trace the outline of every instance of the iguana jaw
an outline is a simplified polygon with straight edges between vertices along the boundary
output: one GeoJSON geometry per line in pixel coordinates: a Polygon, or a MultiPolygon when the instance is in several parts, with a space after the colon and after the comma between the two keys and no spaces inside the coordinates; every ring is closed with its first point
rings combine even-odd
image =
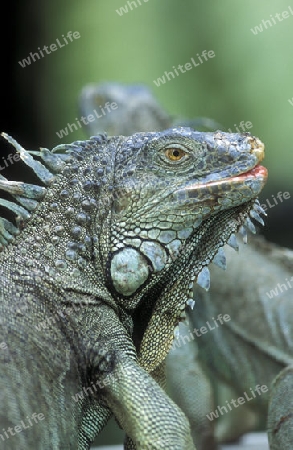
{"type": "MultiPolygon", "coordinates": [[[[213,181],[209,181],[204,184],[203,187],[209,187],[241,182],[242,183],[248,179],[251,179],[256,178],[260,179],[262,178],[265,184],[268,174],[267,168],[258,164],[255,166],[251,169],[245,172],[235,176],[225,178],[221,180],[213,181]]],[[[199,188],[199,187],[198,183],[194,184],[191,184],[184,189],[189,190],[194,190],[199,188]]]]}
{"type": "Polygon", "coordinates": [[[208,186],[219,185],[227,183],[227,182],[232,183],[236,183],[245,181],[249,179],[257,178],[260,179],[262,178],[265,182],[267,178],[268,174],[268,172],[266,168],[265,167],[258,164],[254,167],[248,171],[236,176],[230,177],[226,179],[220,180],[216,182],[209,182],[205,185],[208,186]]]}
{"type": "MultiPolygon", "coordinates": [[[[248,136],[247,139],[250,146],[250,155],[253,155],[257,160],[251,160],[245,171],[241,172],[241,166],[238,167],[239,172],[234,175],[224,176],[223,172],[215,173],[216,179],[209,181],[209,177],[206,182],[202,179],[190,185],[185,188],[187,190],[197,190],[201,187],[210,188],[211,193],[215,186],[216,189],[221,189],[226,186],[237,185],[237,189],[239,186],[239,184],[243,184],[248,180],[252,180],[254,179],[259,181],[262,180],[262,186],[264,185],[267,179],[268,174],[267,169],[259,164],[264,158],[265,154],[265,147],[263,143],[257,138],[252,136],[248,136]]],[[[259,194],[257,192],[255,195],[259,194]]]]}

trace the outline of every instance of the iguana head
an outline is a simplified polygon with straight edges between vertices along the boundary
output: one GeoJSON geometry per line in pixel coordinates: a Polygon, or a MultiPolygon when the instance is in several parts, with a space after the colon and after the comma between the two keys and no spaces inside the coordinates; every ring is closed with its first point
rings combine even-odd
{"type": "Polygon", "coordinates": [[[202,223],[210,217],[216,216],[221,212],[246,203],[257,196],[266,181],[266,170],[258,164],[264,156],[264,146],[259,140],[249,135],[242,136],[224,133],[203,133],[184,128],[175,128],[159,133],[137,134],[126,140],[116,154],[113,204],[110,235],[109,272],[109,283],[114,294],[121,294],[121,302],[128,308],[136,307],[146,288],[150,289],[150,282],[160,279],[171,267],[196,233],[202,223]]]}

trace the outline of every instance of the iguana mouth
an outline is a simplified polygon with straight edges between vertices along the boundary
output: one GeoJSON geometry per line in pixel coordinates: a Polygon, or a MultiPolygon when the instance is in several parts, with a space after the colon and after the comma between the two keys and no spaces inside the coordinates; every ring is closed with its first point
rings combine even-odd
{"type": "Polygon", "coordinates": [[[221,171],[206,175],[201,177],[195,181],[191,181],[189,185],[185,185],[175,193],[183,196],[185,191],[187,198],[195,200],[196,204],[206,202],[209,196],[212,196],[210,200],[214,201],[216,197],[227,196],[227,191],[231,191],[231,193],[237,189],[248,186],[251,191],[249,197],[253,198],[257,196],[266,182],[268,175],[267,169],[259,163],[265,158],[264,144],[259,139],[252,136],[247,136],[246,144],[250,147],[248,151],[254,158],[250,158],[245,161],[240,154],[239,160],[234,160],[226,171],[221,171]]]}
{"type": "Polygon", "coordinates": [[[234,177],[229,178],[234,182],[235,181],[241,180],[250,176],[259,178],[257,177],[263,178],[265,182],[266,181],[268,174],[268,173],[267,169],[259,164],[264,158],[265,156],[265,147],[261,140],[257,138],[253,137],[252,136],[250,142],[251,148],[251,153],[256,157],[258,161],[256,165],[252,168],[245,172],[234,177]]]}
{"type": "MultiPolygon", "coordinates": [[[[200,203],[208,205],[215,205],[219,204],[219,198],[221,203],[221,199],[227,197],[227,191],[229,191],[230,198],[233,198],[234,194],[243,191],[250,190],[249,197],[255,199],[267,181],[268,173],[267,169],[259,164],[258,164],[244,172],[235,175],[229,176],[214,180],[202,182],[200,185],[198,181],[185,187],[177,193],[185,192],[186,199],[192,199],[197,206],[200,203]]],[[[236,203],[240,204],[244,202],[240,199],[238,203],[235,197],[234,205],[236,203]]]]}
{"type": "MultiPolygon", "coordinates": [[[[250,178],[258,178],[256,179],[262,178],[264,183],[268,177],[268,173],[267,169],[259,164],[256,165],[256,166],[246,172],[242,173],[238,175],[220,180],[208,182],[207,181],[206,186],[211,186],[215,185],[219,186],[228,182],[229,183],[233,183],[242,182],[250,178]]],[[[190,186],[189,189],[192,189],[192,186],[190,186]]]]}
{"type": "MultiPolygon", "coordinates": [[[[247,171],[231,177],[224,178],[220,180],[208,181],[201,185],[197,184],[199,183],[189,185],[184,188],[185,191],[198,191],[204,188],[216,188],[223,191],[222,186],[226,185],[230,186],[240,184],[244,184],[245,181],[252,180],[256,181],[261,182],[262,186],[264,185],[268,177],[268,173],[267,169],[259,164],[257,165],[247,171]]],[[[259,193],[257,191],[256,195],[259,193]]]]}
{"type": "Polygon", "coordinates": [[[244,178],[245,179],[249,177],[261,177],[265,180],[267,179],[268,173],[267,169],[259,164],[256,165],[256,166],[248,171],[241,174],[237,176],[233,177],[230,178],[231,181],[237,181],[238,179],[240,180],[244,178]]]}

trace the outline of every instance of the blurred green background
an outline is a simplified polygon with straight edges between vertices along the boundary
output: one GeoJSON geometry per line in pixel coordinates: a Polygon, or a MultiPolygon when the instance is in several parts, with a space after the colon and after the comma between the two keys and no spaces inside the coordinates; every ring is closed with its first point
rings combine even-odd
{"type": "MultiPolygon", "coordinates": [[[[242,121],[252,123],[251,133],[260,137],[266,145],[265,165],[269,168],[269,181],[261,196],[262,204],[280,191],[289,191],[291,198],[269,209],[264,234],[274,241],[293,247],[292,231],[293,223],[293,139],[291,135],[293,116],[293,107],[288,100],[293,98],[293,15],[287,7],[293,3],[286,0],[247,0],[243,2],[232,0],[211,1],[187,0],[145,0],[136,1],[137,7],[121,15],[115,11],[128,4],[127,0],[88,0],[84,2],[73,0],[55,1],[29,0],[19,5],[11,5],[11,18],[2,16],[2,22],[9,21],[11,33],[4,36],[2,59],[2,75],[7,77],[1,88],[1,129],[11,134],[26,148],[50,147],[87,137],[81,129],[60,140],[56,133],[78,118],[77,98],[82,86],[90,82],[117,81],[129,83],[143,82],[151,87],[160,102],[172,116],[187,117],[209,117],[221,124],[223,130],[232,129],[242,121]],[[183,65],[204,50],[214,50],[215,57],[157,88],[153,81],[175,66],[183,65]],[[78,31],[82,37],[24,68],[17,62],[46,45],[50,45],[69,31],[78,31]],[[283,10],[289,12],[289,17],[256,34],[250,30],[283,10]]],[[[1,151],[7,151],[7,145],[1,141],[1,151]]]]}
{"type": "MultiPolygon", "coordinates": [[[[81,129],[60,140],[56,133],[80,117],[77,108],[77,98],[82,86],[90,82],[99,82],[109,80],[129,83],[142,82],[151,87],[161,104],[174,116],[185,117],[203,116],[212,118],[221,124],[221,128],[234,130],[241,121],[250,121],[253,126],[249,131],[261,138],[267,146],[265,164],[269,169],[269,181],[262,194],[262,202],[281,191],[288,191],[293,196],[292,170],[293,166],[293,147],[291,134],[293,115],[293,107],[288,100],[293,98],[293,17],[285,0],[271,1],[266,0],[239,2],[232,0],[211,1],[185,0],[139,0],[128,12],[121,15],[120,8],[127,5],[127,0],[96,1],[92,0],[82,3],[72,0],[46,2],[29,0],[19,7],[16,19],[15,51],[10,61],[12,88],[16,103],[12,114],[17,117],[14,122],[10,121],[1,128],[12,134],[26,147],[51,147],[61,143],[87,138],[81,129]],[[174,66],[183,65],[204,50],[213,50],[216,56],[158,87],[152,82],[174,66]],[[17,62],[33,52],[62,38],[69,31],[78,31],[81,37],[65,46],[24,68],[17,62]],[[289,17],[279,22],[275,17],[276,24],[256,34],[250,30],[283,10],[289,12],[289,17]]],[[[264,232],[269,238],[282,244],[292,246],[293,202],[291,198],[268,210],[269,218],[264,232]]]]}

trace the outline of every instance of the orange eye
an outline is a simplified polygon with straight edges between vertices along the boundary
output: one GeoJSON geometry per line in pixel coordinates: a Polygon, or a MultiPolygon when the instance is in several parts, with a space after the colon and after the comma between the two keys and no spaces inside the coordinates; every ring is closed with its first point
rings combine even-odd
{"type": "Polygon", "coordinates": [[[182,157],[186,155],[186,154],[182,149],[178,148],[168,148],[165,152],[165,154],[169,160],[174,161],[178,161],[182,159],[182,157]]]}

